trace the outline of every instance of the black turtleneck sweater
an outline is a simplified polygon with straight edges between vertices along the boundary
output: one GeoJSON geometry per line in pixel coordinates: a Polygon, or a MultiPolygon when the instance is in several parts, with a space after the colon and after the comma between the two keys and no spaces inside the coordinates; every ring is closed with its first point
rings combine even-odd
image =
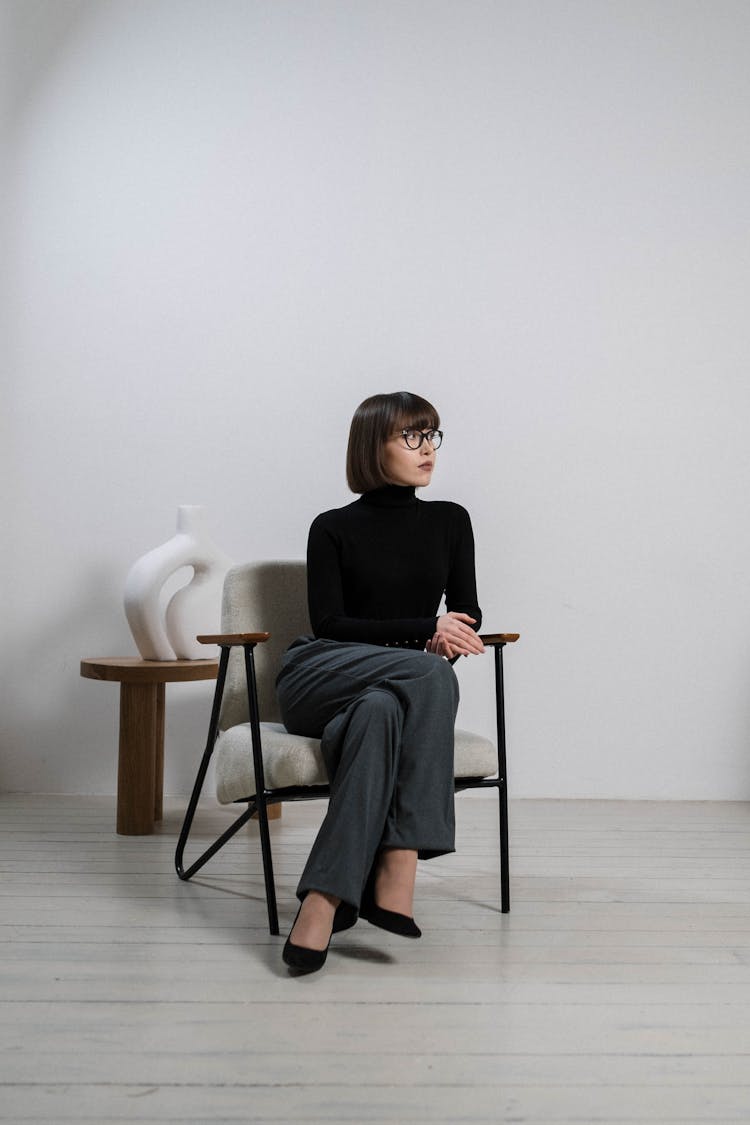
{"type": "Polygon", "coordinates": [[[466,613],[477,620],[473,628],[479,629],[482,615],[477,603],[472,525],[466,509],[446,501],[425,502],[416,498],[414,487],[390,485],[365,494],[349,505],[320,514],[311,525],[308,543],[308,594],[311,625],[316,637],[422,649],[434,633],[441,599],[445,593],[447,610],[466,613]]]}

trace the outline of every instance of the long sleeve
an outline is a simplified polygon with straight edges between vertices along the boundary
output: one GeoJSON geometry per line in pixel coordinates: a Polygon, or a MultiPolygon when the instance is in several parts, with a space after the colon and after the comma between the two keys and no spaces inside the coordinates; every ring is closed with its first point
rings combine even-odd
{"type": "Polygon", "coordinates": [[[456,505],[455,507],[460,514],[458,520],[451,567],[445,589],[446,609],[450,612],[458,612],[467,614],[475,619],[474,630],[479,632],[483,615],[479,606],[476,586],[474,537],[469,513],[456,505]]]}

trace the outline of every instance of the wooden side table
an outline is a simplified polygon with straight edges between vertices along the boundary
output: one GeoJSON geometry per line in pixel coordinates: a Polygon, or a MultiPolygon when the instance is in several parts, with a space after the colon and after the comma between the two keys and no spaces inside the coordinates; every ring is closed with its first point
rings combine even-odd
{"type": "Polygon", "coordinates": [[[212,660],[148,661],[135,658],[82,659],[80,675],[87,678],[120,683],[120,709],[116,833],[126,835],[153,834],[155,821],[162,819],[165,692],[165,683],[217,679],[218,661],[212,660]]]}

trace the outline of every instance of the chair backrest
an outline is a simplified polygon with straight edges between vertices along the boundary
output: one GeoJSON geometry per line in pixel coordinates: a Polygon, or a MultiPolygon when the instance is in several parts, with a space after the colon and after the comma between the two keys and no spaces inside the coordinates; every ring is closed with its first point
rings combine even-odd
{"type": "MultiPolygon", "coordinates": [[[[238,565],[230,569],[226,576],[223,591],[221,629],[226,633],[268,631],[271,635],[268,642],[258,644],[254,650],[260,715],[263,721],[281,721],[275,690],[275,683],[283,652],[297,636],[311,633],[307,604],[306,563],[299,560],[275,560],[238,565]]],[[[249,717],[244,668],[244,655],[242,649],[233,649],[230,658],[220,723],[221,730],[248,721],[249,717]]]]}

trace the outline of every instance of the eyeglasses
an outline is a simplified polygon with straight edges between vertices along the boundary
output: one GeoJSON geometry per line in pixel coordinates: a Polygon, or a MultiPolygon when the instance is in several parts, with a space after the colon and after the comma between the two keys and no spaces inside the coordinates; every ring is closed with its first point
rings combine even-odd
{"type": "Polygon", "coordinates": [[[399,432],[398,436],[403,437],[405,443],[408,448],[415,450],[421,448],[422,444],[425,439],[431,444],[434,449],[438,449],[442,443],[443,437],[443,431],[439,430],[434,430],[422,431],[415,429],[404,429],[399,432]]]}

